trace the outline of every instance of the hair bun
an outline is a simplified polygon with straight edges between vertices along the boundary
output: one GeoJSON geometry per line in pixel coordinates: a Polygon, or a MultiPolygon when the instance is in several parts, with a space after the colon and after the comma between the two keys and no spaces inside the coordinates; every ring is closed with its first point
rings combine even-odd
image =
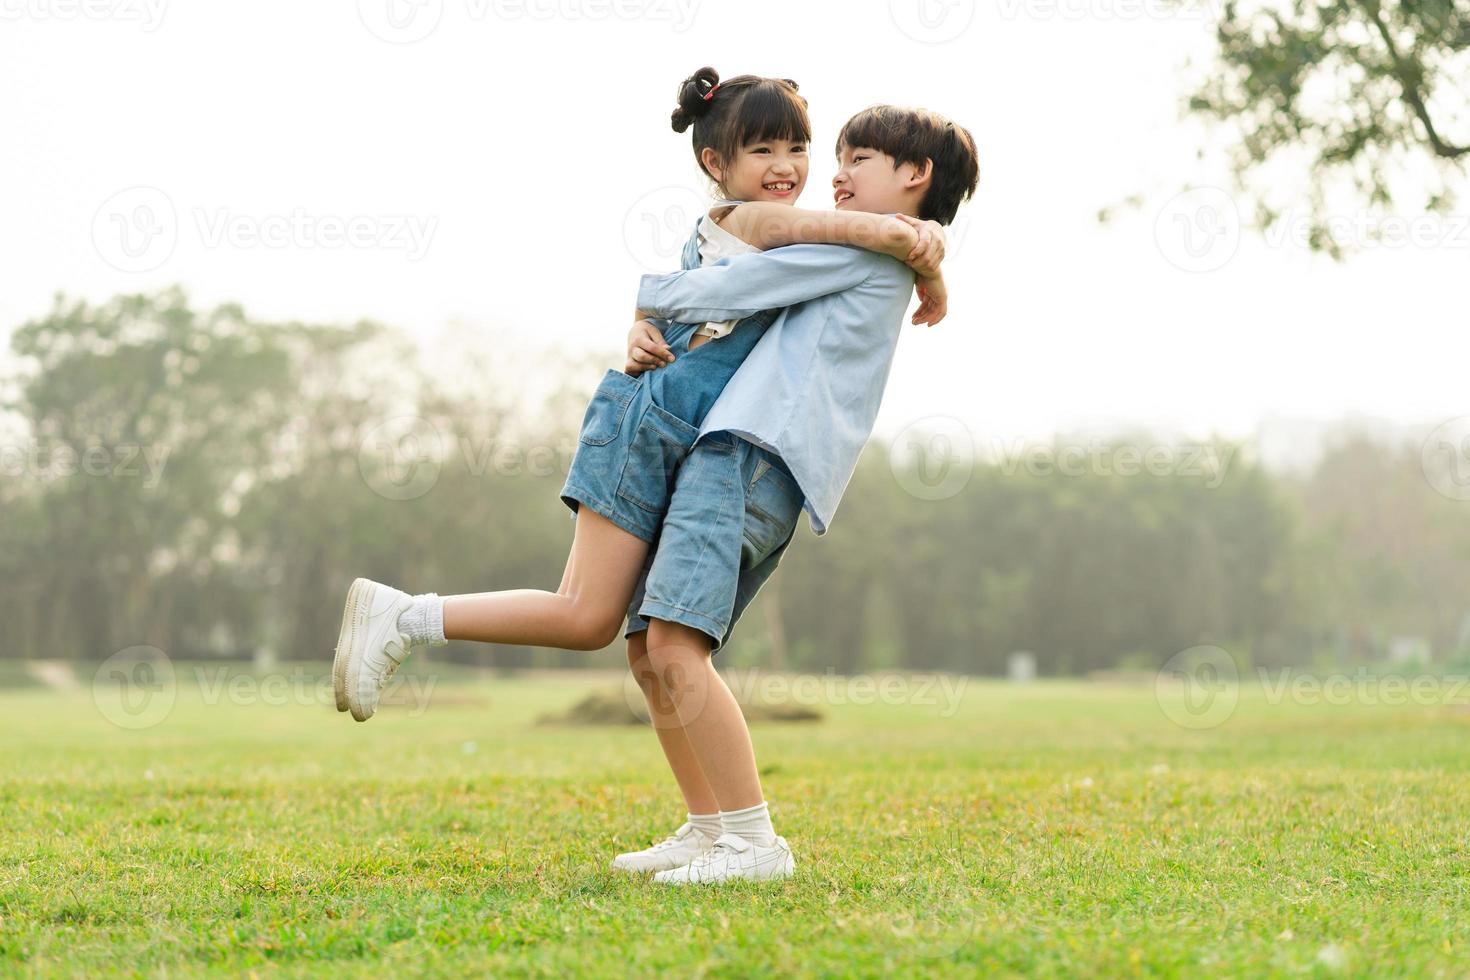
{"type": "Polygon", "coordinates": [[[676,133],[683,133],[698,118],[706,114],[711,109],[711,101],[706,97],[719,83],[719,74],[711,67],[706,66],[701,68],[682,82],[678,92],[678,106],[671,115],[671,126],[676,133]]]}

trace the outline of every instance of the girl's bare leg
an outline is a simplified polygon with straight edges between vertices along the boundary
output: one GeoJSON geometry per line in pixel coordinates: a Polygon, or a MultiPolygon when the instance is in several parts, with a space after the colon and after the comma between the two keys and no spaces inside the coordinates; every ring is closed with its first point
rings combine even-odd
{"type": "Polygon", "coordinates": [[[618,634],[650,545],[584,506],[577,514],[573,545],[558,591],[518,590],[449,596],[444,601],[444,634],[449,639],[597,651],[613,642],[618,634]]]}
{"type": "Polygon", "coordinates": [[[711,663],[710,637],[698,630],[672,622],[652,620],[647,636],[648,663],[663,689],[659,695],[671,701],[685,737],[721,811],[734,811],[756,806],[764,801],[749,730],[735,697],[711,663]]]}
{"type": "Polygon", "coordinates": [[[676,712],[671,698],[660,682],[647,657],[647,630],[629,636],[627,652],[630,667],[642,690],[650,712],[650,717],[669,765],[682,792],[689,814],[714,814],[721,808],[701,768],[676,712]]]}

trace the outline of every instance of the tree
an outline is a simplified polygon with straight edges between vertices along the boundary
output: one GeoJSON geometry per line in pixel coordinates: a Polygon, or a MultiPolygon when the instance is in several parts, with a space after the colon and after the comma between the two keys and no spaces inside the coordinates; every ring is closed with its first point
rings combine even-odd
{"type": "Polygon", "coordinates": [[[1290,203],[1279,191],[1284,173],[1296,173],[1305,185],[1289,196],[1305,195],[1309,212],[1309,245],[1341,259],[1347,246],[1338,218],[1345,201],[1387,211],[1396,206],[1445,214],[1454,206],[1456,185],[1470,156],[1470,119],[1463,85],[1470,72],[1470,4],[1458,0],[1228,0],[1217,28],[1218,59],[1188,103],[1191,110],[1228,127],[1232,134],[1231,163],[1239,188],[1255,206],[1257,225],[1269,229],[1290,203]]]}

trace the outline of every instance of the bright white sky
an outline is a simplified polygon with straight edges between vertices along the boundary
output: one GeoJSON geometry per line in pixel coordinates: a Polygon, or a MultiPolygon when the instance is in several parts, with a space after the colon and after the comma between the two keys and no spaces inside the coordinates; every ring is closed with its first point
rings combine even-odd
{"type": "MultiPolygon", "coordinates": [[[[805,207],[829,208],[833,136],[849,114],[875,101],[922,104],[970,126],[982,152],[982,191],[955,228],[950,250],[951,318],[938,329],[906,328],[878,428],[888,434],[921,417],[947,413],[996,438],[1045,438],[1054,431],[1138,423],[1194,434],[1249,435],[1263,417],[1330,418],[1351,414],[1430,423],[1462,413],[1467,347],[1462,308],[1470,229],[1449,222],[1430,230],[1439,245],[1375,250],[1341,265],[1250,233],[1192,257],[1168,202],[1184,185],[1224,183],[1218,159],[1195,159],[1203,130],[1179,120],[1187,55],[1209,56],[1208,12],[1199,3],[1167,15],[1162,0],[880,0],[794,3],[742,0],[390,0],[319,4],[288,0],[0,0],[0,215],[0,331],[45,312],[56,290],[95,299],[182,282],[199,305],[238,299],[256,317],[344,321],[373,316],[431,343],[451,320],[509,331],[518,348],[544,344],[550,351],[620,347],[643,263],[674,265],[672,232],[650,230],[665,217],[687,228],[701,189],[687,140],[667,127],[676,83],[698,66],[797,78],[817,129],[805,207]],[[239,236],[277,228],[296,212],[310,229],[362,215],[370,220],[362,244],[327,248],[296,233],[284,248],[239,236]],[[130,257],[118,222],[166,230],[130,257]],[[1097,210],[1143,192],[1145,206],[1104,227],[1097,210]],[[405,216],[424,238],[414,241],[394,223],[405,216]]],[[[1221,211],[1187,211],[1202,226],[1221,211]]]]}

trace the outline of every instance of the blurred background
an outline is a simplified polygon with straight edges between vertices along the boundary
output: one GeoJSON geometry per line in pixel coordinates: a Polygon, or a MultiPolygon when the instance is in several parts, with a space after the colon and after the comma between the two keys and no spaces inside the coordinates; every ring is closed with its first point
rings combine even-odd
{"type": "MultiPolygon", "coordinates": [[[[809,100],[816,134],[804,207],[829,208],[833,138],[847,116],[876,101],[925,105],[969,127],[981,149],[981,189],[951,230],[951,316],[935,330],[905,326],[877,432],[825,539],[802,527],[783,567],[736,633],[726,664],[841,673],[904,668],[1024,677],[1149,671],[1202,643],[1259,665],[1470,664],[1470,422],[1464,400],[1464,302],[1470,223],[1464,204],[1470,14],[1454,0],[1224,3],[1213,0],[890,0],[824,6],[714,0],[369,0],[340,4],[18,0],[0,9],[0,173],[0,617],[8,682],[91,674],[96,662],[141,645],[183,660],[320,661],[330,657],[346,586],[358,574],[439,594],[557,585],[573,528],[558,497],[585,404],[605,368],[618,365],[639,275],[670,269],[706,195],[687,143],[667,125],[678,82],[699,67],[793,77],[809,100]]],[[[622,667],[622,656],[454,644],[433,658],[488,667],[622,667]]]]}

